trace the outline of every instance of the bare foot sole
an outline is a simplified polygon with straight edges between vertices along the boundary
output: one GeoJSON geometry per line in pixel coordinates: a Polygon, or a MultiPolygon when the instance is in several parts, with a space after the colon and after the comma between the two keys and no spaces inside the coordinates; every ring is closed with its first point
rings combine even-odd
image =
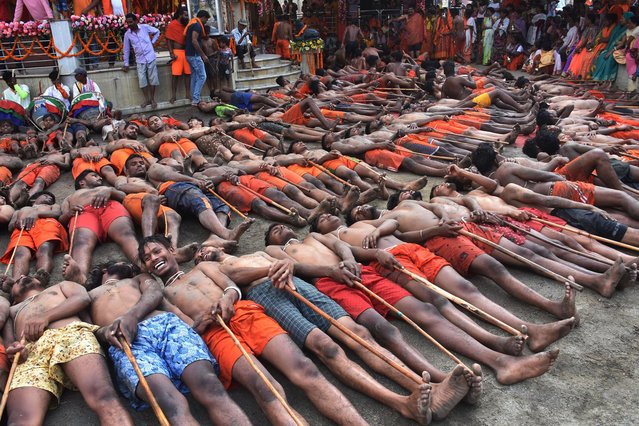
{"type": "Polygon", "coordinates": [[[414,181],[408,183],[404,186],[404,190],[411,190],[418,191],[425,187],[428,181],[428,176],[424,176],[414,181]]]}
{"type": "Polygon", "coordinates": [[[38,280],[44,287],[47,287],[50,280],[50,273],[46,271],[43,269],[38,269],[34,275],[34,278],[38,280]]]}
{"type": "Polygon", "coordinates": [[[312,223],[317,217],[325,213],[329,213],[333,209],[335,205],[336,199],[335,197],[328,197],[323,200],[320,203],[315,209],[313,209],[311,213],[306,220],[308,223],[312,223]]]}
{"type": "Polygon", "coordinates": [[[405,403],[399,409],[400,413],[406,417],[411,419],[423,425],[430,424],[432,417],[432,413],[430,408],[432,387],[430,383],[430,375],[425,370],[422,374],[422,379],[423,383],[409,396],[405,397],[405,403]]]}
{"type": "Polygon", "coordinates": [[[611,297],[615,290],[618,284],[624,276],[625,272],[625,266],[621,258],[618,258],[608,271],[603,274],[603,280],[598,280],[598,284],[595,289],[598,292],[603,296],[607,298],[611,297]]]}
{"type": "Polygon", "coordinates": [[[192,260],[198,248],[198,243],[192,243],[187,245],[176,250],[176,260],[179,264],[188,262],[192,260]]]}
{"type": "Polygon", "coordinates": [[[255,219],[253,218],[247,218],[239,225],[234,229],[231,231],[231,235],[229,239],[233,240],[238,241],[242,234],[246,232],[255,221],[255,219]]]}
{"type": "Polygon", "coordinates": [[[450,372],[442,382],[433,385],[431,396],[431,403],[430,407],[432,414],[434,420],[443,420],[457,404],[465,397],[469,390],[469,386],[464,375],[464,367],[461,365],[457,365],[452,372],[450,372]]]}
{"type": "Polygon", "coordinates": [[[341,197],[341,211],[347,211],[351,208],[357,203],[360,196],[361,190],[355,186],[351,186],[343,197],[341,197]]]}
{"type": "Polygon", "coordinates": [[[466,404],[472,405],[476,404],[480,397],[482,392],[483,382],[483,375],[482,370],[480,365],[475,363],[471,366],[472,374],[468,371],[464,369],[464,375],[470,388],[463,400],[466,404]]]}
{"type": "Polygon", "coordinates": [[[565,336],[574,328],[576,319],[573,317],[567,319],[543,325],[531,325],[528,327],[523,326],[524,333],[529,335],[527,343],[531,351],[538,352],[544,349],[549,345],[559,339],[565,336]]]}
{"type": "Polygon", "coordinates": [[[638,274],[637,273],[637,265],[636,259],[631,262],[636,262],[631,264],[625,268],[626,271],[623,278],[621,279],[616,288],[618,290],[622,290],[628,287],[634,283],[637,279],[638,274]]]}
{"type": "Polygon", "coordinates": [[[494,348],[496,351],[509,355],[516,356],[520,355],[523,349],[525,341],[523,335],[514,335],[507,337],[502,337],[497,343],[494,348]]]}
{"type": "Polygon", "coordinates": [[[232,253],[236,251],[238,247],[238,241],[234,240],[229,240],[223,239],[215,235],[212,235],[200,245],[204,247],[207,246],[214,247],[222,249],[226,253],[232,253]]]}
{"type": "Polygon", "coordinates": [[[558,349],[541,353],[526,357],[508,357],[508,359],[497,360],[504,362],[505,366],[497,370],[497,381],[503,385],[508,385],[520,382],[527,379],[537,377],[548,371],[554,363],[559,353],[558,349]]]}
{"type": "MultiPolygon", "coordinates": [[[[572,317],[575,317],[577,326],[579,319],[575,304],[576,294],[576,290],[571,287],[569,282],[564,283],[565,287],[565,293],[564,297],[562,301],[557,303],[557,311],[553,314],[559,318],[564,319],[572,317]]],[[[570,275],[567,279],[574,280],[570,275]]]]}
{"type": "MultiPolygon", "coordinates": [[[[290,209],[293,214],[288,216],[288,223],[296,227],[304,227],[308,224],[307,220],[306,220],[300,216],[298,211],[294,208],[290,209]]],[[[324,199],[322,202],[325,201],[324,199]]]]}
{"type": "Polygon", "coordinates": [[[505,141],[509,144],[511,144],[515,142],[517,138],[521,131],[519,124],[515,124],[512,131],[506,136],[505,141]]]}
{"type": "Polygon", "coordinates": [[[82,272],[80,267],[74,259],[67,253],[64,257],[64,263],[62,269],[62,274],[65,279],[71,281],[84,285],[86,281],[86,276],[82,272]]]}
{"type": "Polygon", "coordinates": [[[379,198],[386,200],[388,199],[390,195],[387,189],[386,185],[386,181],[385,179],[381,179],[378,183],[378,188],[379,198]]]}

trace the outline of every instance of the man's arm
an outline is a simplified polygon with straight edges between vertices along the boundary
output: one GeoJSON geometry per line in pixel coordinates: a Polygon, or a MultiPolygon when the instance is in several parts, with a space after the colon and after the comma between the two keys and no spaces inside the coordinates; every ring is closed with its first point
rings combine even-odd
{"type": "Polygon", "coordinates": [[[149,33],[152,35],[151,40],[152,45],[155,45],[160,35],[160,32],[158,28],[148,25],[145,24],[148,28],[149,33]]]}
{"type": "Polygon", "coordinates": [[[193,47],[195,50],[200,56],[205,63],[206,63],[210,62],[208,58],[204,53],[199,42],[199,32],[193,30],[191,36],[191,40],[193,47]]]}
{"type": "Polygon", "coordinates": [[[129,56],[131,43],[130,42],[130,30],[129,30],[124,34],[123,46],[122,53],[123,51],[124,70],[128,72],[129,62],[129,56]]]}

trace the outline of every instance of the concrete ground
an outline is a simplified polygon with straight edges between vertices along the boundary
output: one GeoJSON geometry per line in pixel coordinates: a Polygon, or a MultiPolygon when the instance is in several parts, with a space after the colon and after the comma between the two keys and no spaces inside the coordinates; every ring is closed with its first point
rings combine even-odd
{"type": "MultiPolygon", "coordinates": [[[[446,420],[450,424],[464,425],[469,423],[486,425],[527,424],[639,424],[637,385],[639,370],[636,362],[639,351],[639,293],[635,285],[607,300],[587,289],[577,295],[577,304],[581,317],[581,325],[550,348],[560,348],[560,355],[554,367],[543,376],[510,386],[501,386],[496,382],[494,374],[485,366],[483,396],[476,406],[459,405],[446,420]]],[[[314,359],[325,376],[339,387],[370,424],[399,425],[412,423],[396,412],[338,382],[329,371],[314,359]]],[[[79,393],[66,391],[58,408],[47,415],[45,424],[74,426],[98,425],[97,416],[87,407],[79,393]]],[[[546,313],[516,301],[487,279],[476,277],[471,280],[489,297],[524,319],[536,323],[545,323],[556,320],[546,313]]],[[[453,362],[401,321],[393,321],[409,342],[417,347],[433,364],[446,371],[454,367],[453,362]]],[[[282,383],[291,404],[312,425],[327,425],[332,423],[319,414],[306,397],[278,373],[274,376],[282,383]]],[[[563,285],[551,280],[523,270],[513,270],[514,275],[545,296],[557,301],[563,297],[563,285]]],[[[239,255],[263,249],[263,235],[270,222],[259,218],[241,240],[239,255]]],[[[231,396],[245,411],[254,423],[260,425],[268,423],[248,390],[239,388],[231,391],[231,396]]],[[[206,235],[202,228],[192,220],[185,218],[180,239],[181,244],[204,241],[206,235]]],[[[116,244],[106,243],[95,251],[94,264],[104,260],[124,257],[116,244]]],[[[73,184],[70,174],[66,174],[49,188],[57,195],[59,203],[72,192],[73,184]]],[[[151,410],[136,412],[130,409],[134,422],[141,425],[157,423],[151,410]]],[[[189,396],[192,411],[199,422],[209,424],[205,411],[189,396]]],[[[62,253],[56,257],[52,283],[61,279],[62,253]]],[[[385,378],[372,374],[395,392],[406,394],[400,387],[385,378]]],[[[179,118],[186,118],[192,115],[192,110],[182,109],[173,113],[179,118]]],[[[432,185],[440,183],[441,179],[433,178],[422,192],[426,198],[432,185]]],[[[0,237],[0,247],[7,247],[9,237],[4,232],[0,237]]],[[[410,179],[411,175],[401,173],[392,175],[403,180],[410,179]]],[[[482,322],[487,329],[497,334],[505,333],[482,322]]],[[[506,155],[516,154],[514,149],[506,148],[506,155]]],[[[472,362],[469,358],[460,357],[469,366],[472,362]]],[[[183,268],[188,269],[193,265],[187,263],[183,268]]],[[[237,223],[238,217],[234,215],[233,224],[237,223]]],[[[307,233],[305,228],[299,235],[307,233]]]]}

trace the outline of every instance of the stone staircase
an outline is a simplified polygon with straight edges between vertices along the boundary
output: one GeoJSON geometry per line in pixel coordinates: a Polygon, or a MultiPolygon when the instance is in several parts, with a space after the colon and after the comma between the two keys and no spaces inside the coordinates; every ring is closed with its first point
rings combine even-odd
{"type": "Polygon", "coordinates": [[[258,54],[255,59],[257,64],[260,68],[254,68],[252,73],[249,67],[248,60],[248,55],[244,57],[247,69],[240,69],[239,65],[236,58],[235,67],[236,72],[235,81],[235,90],[241,91],[250,89],[259,92],[263,92],[271,88],[278,87],[275,81],[278,76],[283,76],[290,80],[295,80],[300,74],[300,69],[298,65],[293,65],[291,61],[286,60],[282,60],[280,56],[275,54],[258,54]]]}

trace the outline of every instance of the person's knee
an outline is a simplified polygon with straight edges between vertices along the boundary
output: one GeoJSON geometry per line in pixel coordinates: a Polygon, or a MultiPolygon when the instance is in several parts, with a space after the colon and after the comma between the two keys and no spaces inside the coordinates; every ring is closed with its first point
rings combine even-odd
{"type": "Polygon", "coordinates": [[[31,254],[30,250],[26,247],[22,246],[18,246],[15,253],[14,260],[17,263],[28,263],[31,259],[31,254]]]}
{"type": "Polygon", "coordinates": [[[165,210],[164,213],[167,219],[167,222],[171,224],[180,224],[181,222],[181,217],[176,211],[172,210],[165,210]]]}
{"type": "Polygon", "coordinates": [[[460,276],[457,281],[457,288],[462,295],[466,296],[470,296],[479,295],[480,293],[476,286],[469,281],[460,276]]]}
{"type": "Polygon", "coordinates": [[[145,210],[149,208],[152,209],[158,209],[161,204],[161,200],[159,196],[154,194],[147,194],[142,200],[142,209],[145,210]]]}
{"type": "Polygon", "coordinates": [[[376,338],[385,346],[390,345],[403,345],[403,338],[401,334],[397,328],[384,318],[380,317],[376,322],[374,326],[374,333],[376,338]]]}
{"type": "Polygon", "coordinates": [[[322,375],[315,364],[308,358],[301,353],[296,357],[294,358],[290,366],[291,367],[289,371],[291,372],[290,380],[294,382],[294,384],[298,385],[312,381],[313,381],[322,375]]]}
{"type": "Polygon", "coordinates": [[[95,411],[101,410],[107,407],[111,407],[115,405],[119,405],[119,399],[113,387],[108,383],[93,382],[89,387],[86,392],[83,393],[83,397],[88,406],[95,411]]]}
{"type": "MultiPolygon", "coordinates": [[[[249,380],[249,389],[253,389],[255,397],[263,403],[270,403],[276,401],[276,397],[263,380],[257,373],[251,373],[249,380]]],[[[280,395],[284,396],[284,391],[281,385],[274,379],[269,377],[271,383],[280,395]]]]}

